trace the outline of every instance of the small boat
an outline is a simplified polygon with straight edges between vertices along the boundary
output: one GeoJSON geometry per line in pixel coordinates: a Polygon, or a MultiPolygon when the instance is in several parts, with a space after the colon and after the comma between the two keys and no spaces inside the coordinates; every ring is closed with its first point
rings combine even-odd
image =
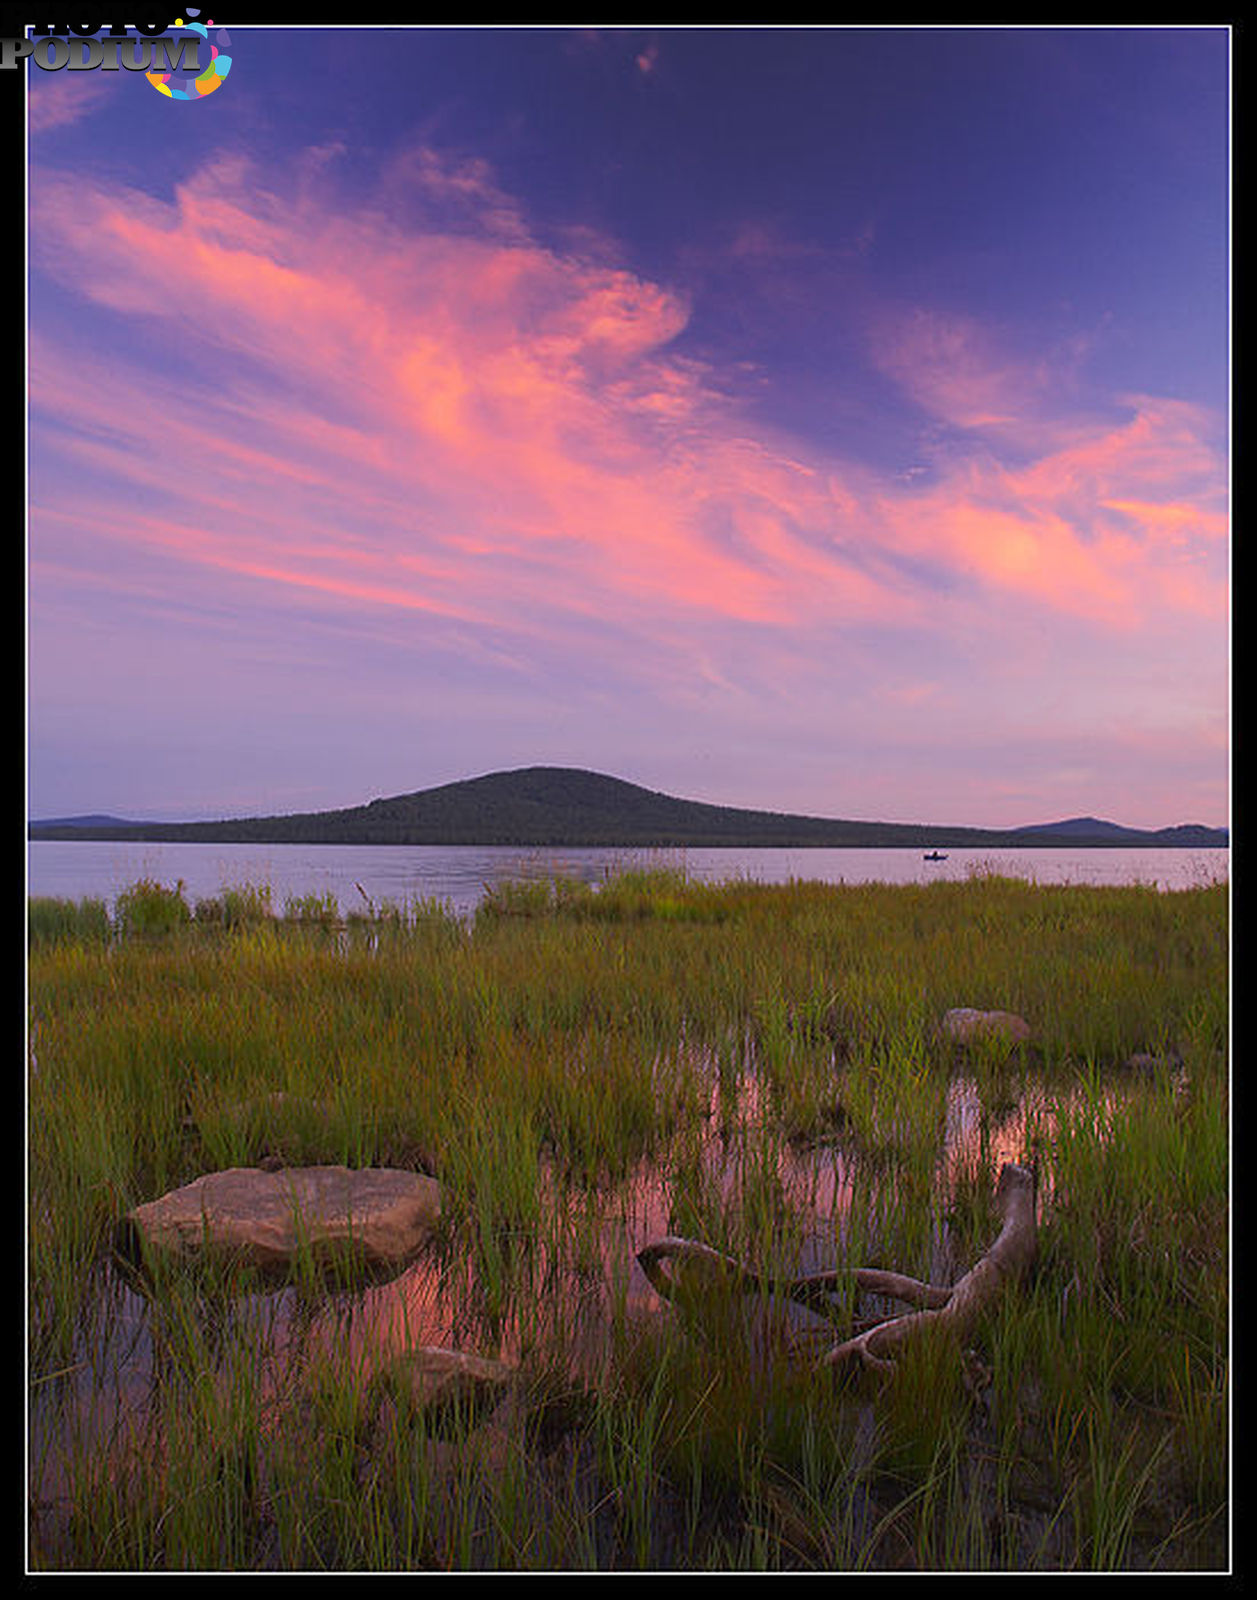
{"type": "Polygon", "coordinates": [[[948,859],[947,854],[936,850],[926,853],[922,858],[927,861],[940,861],[948,859]]]}

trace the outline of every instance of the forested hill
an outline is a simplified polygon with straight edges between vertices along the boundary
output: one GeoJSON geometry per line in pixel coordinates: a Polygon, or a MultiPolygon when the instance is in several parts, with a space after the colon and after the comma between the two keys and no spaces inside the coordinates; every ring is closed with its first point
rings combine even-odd
{"type": "Polygon", "coordinates": [[[830,819],[731,808],[670,797],[623,780],[578,769],[535,767],[469,779],[338,811],[196,822],[150,823],[91,817],[29,823],[33,839],[122,839],[152,841],[238,843],[663,847],[667,846],[786,847],[1046,847],[1065,845],[1166,845],[1214,847],[1227,845],[1226,831],[1192,826],[1148,832],[1097,822],[1095,835],[1077,829],[1078,820],[1011,831],[830,819]]]}

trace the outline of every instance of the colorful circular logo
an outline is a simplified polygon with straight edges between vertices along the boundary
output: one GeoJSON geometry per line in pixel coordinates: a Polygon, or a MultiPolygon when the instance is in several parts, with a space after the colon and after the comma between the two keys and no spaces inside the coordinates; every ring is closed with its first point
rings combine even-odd
{"type": "MultiPolygon", "coordinates": [[[[176,20],[175,27],[190,35],[198,43],[197,54],[198,63],[204,62],[204,50],[198,41],[209,43],[210,57],[196,78],[191,80],[164,67],[157,67],[146,74],[148,82],[163,95],[176,100],[198,100],[212,93],[222,86],[231,68],[231,40],[225,29],[218,28],[211,43],[208,30],[214,26],[211,18],[205,25],[181,18],[176,20]]],[[[194,17],[200,14],[198,10],[189,8],[186,15],[194,17]]]]}

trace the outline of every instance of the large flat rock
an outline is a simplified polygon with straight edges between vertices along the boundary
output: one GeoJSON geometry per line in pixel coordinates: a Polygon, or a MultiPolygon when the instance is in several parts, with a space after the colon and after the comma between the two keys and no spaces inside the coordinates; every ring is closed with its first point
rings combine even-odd
{"type": "Polygon", "coordinates": [[[128,1213],[127,1221],[149,1252],[168,1258],[191,1258],[207,1252],[235,1257],[265,1272],[283,1272],[306,1250],[317,1260],[348,1261],[372,1271],[400,1270],[421,1251],[440,1214],[440,1184],[428,1176],[394,1169],[312,1165],[271,1171],[244,1166],[207,1174],[128,1213]]]}

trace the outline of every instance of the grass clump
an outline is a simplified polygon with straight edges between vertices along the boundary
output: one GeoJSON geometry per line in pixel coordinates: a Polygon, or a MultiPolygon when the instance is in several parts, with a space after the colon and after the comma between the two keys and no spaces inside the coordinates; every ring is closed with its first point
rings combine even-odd
{"type": "Polygon", "coordinates": [[[34,897],[28,903],[28,948],[34,948],[59,943],[86,945],[90,946],[107,942],[111,936],[111,926],[105,901],[97,898],[88,898],[78,901],[54,897],[34,897]]]}
{"type": "Polygon", "coordinates": [[[188,905],[182,880],[170,888],[148,879],[142,879],[119,895],[115,906],[114,919],[118,935],[123,938],[160,937],[187,926],[192,921],[192,912],[188,905]]]}

